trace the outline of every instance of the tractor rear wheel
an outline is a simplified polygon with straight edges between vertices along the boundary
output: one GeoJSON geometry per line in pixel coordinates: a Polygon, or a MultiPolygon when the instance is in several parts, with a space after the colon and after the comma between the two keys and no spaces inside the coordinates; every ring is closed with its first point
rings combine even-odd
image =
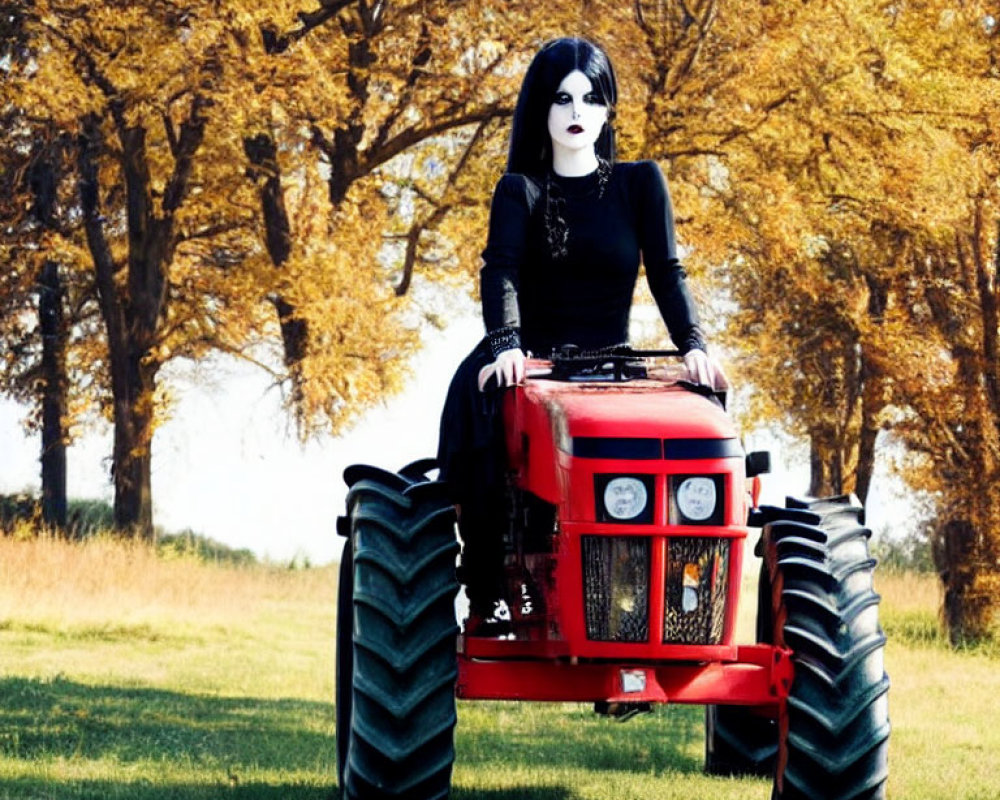
{"type": "Polygon", "coordinates": [[[878,621],[879,596],[873,591],[872,578],[875,560],[870,557],[868,542],[870,531],[862,526],[862,510],[854,498],[841,497],[809,502],[789,501],[796,518],[771,522],[764,527],[764,553],[771,582],[775,614],[774,643],[791,650],[795,676],[779,721],[778,748],[773,800],[883,800],[886,789],[889,727],[887,694],[889,686],[883,663],[885,638],[878,621]]]}
{"type": "Polygon", "coordinates": [[[351,713],[353,693],[353,575],[353,541],[349,538],[345,543],[341,558],[338,582],[336,644],[335,667],[335,696],[337,767],[338,787],[344,787],[344,773],[350,736],[351,713]]]}
{"type": "MultiPolygon", "coordinates": [[[[706,709],[706,741],[705,772],[714,775],[736,775],[771,776],[774,771],[775,758],[778,748],[778,731],[776,719],[743,706],[709,705],[706,709]]],[[[761,565],[757,596],[756,639],[757,643],[771,643],[773,638],[770,583],[766,566],[761,565]]]]}
{"type": "MultiPolygon", "coordinates": [[[[705,772],[716,775],[743,775],[768,777],[774,774],[778,745],[778,719],[764,710],[738,706],[706,706],[706,745],[705,772]]],[[[772,592],[770,574],[766,561],[761,561],[756,600],[755,641],[760,644],[773,644],[775,640],[772,604],[772,592]]],[[[753,525],[762,527],[773,522],[801,522],[814,525],[817,516],[799,508],[785,508],[766,506],[756,510],[753,525]]],[[[763,536],[753,552],[758,556],[764,556],[763,536]]]]}
{"type": "Polygon", "coordinates": [[[454,688],[457,675],[455,598],[459,589],[454,570],[458,546],[454,531],[454,511],[440,484],[365,468],[356,472],[348,500],[350,574],[342,583],[342,592],[350,588],[351,603],[337,602],[342,616],[338,628],[338,679],[337,700],[338,770],[342,797],[346,800],[437,799],[449,797],[454,750],[453,733],[456,720],[454,688]],[[348,668],[345,652],[352,653],[348,668]]]}

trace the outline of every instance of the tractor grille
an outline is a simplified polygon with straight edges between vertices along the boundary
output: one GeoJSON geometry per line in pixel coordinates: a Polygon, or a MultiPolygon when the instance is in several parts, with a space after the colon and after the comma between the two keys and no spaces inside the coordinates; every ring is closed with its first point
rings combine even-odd
{"type": "Polygon", "coordinates": [[[649,635],[649,600],[650,544],[647,538],[635,537],[584,536],[581,541],[582,549],[585,619],[588,638],[596,641],[646,642],[649,635]]]}
{"type": "Polygon", "coordinates": [[[703,537],[671,537],[668,541],[664,628],[664,642],[686,644],[720,644],[724,633],[724,620],[728,581],[729,540],[703,537]]]}

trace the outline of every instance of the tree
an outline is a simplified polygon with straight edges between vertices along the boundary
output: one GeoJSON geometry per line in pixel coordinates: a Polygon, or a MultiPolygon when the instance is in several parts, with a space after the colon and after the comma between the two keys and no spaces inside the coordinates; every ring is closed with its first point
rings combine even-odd
{"type": "MultiPolygon", "coordinates": [[[[335,249],[328,258],[385,265],[373,278],[376,285],[391,281],[397,298],[406,297],[419,266],[430,267],[434,280],[464,279],[478,267],[488,197],[505,161],[506,129],[523,67],[541,42],[585,21],[613,28],[615,20],[628,20],[628,8],[598,13],[585,4],[557,3],[541,8],[530,3],[509,2],[500,16],[488,2],[469,0],[464,2],[382,3],[349,2],[321,3],[297,14],[294,23],[264,15],[259,21],[263,62],[272,64],[272,78],[261,88],[260,106],[280,110],[282,121],[267,114],[247,117],[246,153],[259,186],[272,263],[285,275],[282,291],[274,299],[283,329],[285,359],[299,384],[294,390],[302,416],[340,417],[361,407],[346,384],[330,382],[344,371],[327,357],[330,341],[340,341],[346,326],[331,332],[327,305],[319,315],[310,311],[309,294],[325,298],[328,293],[303,291],[316,274],[297,273],[296,236],[289,237],[288,211],[281,207],[279,190],[285,177],[314,169],[308,160],[320,157],[335,249]],[[366,196],[368,223],[355,226],[352,197],[366,196]]],[[[380,363],[364,341],[354,344],[363,363],[380,363]]],[[[396,353],[410,346],[401,341],[396,353]]]]}
{"type": "MultiPolygon", "coordinates": [[[[0,237],[6,258],[5,289],[0,296],[3,335],[13,346],[0,378],[9,392],[35,403],[38,413],[32,423],[41,429],[42,520],[55,529],[65,528],[67,512],[66,479],[66,447],[68,436],[67,379],[66,353],[69,335],[65,309],[67,293],[66,278],[59,262],[44,255],[44,238],[69,226],[64,192],[59,189],[66,171],[68,146],[64,135],[13,106],[2,108],[4,129],[8,132],[0,147],[0,219],[4,223],[0,237]],[[6,246],[20,239],[22,246],[6,246]]],[[[31,58],[25,35],[23,9],[0,7],[4,43],[0,57],[9,65],[23,66],[31,58]]],[[[7,84],[10,66],[0,76],[0,85],[7,84]]]]}
{"type": "MultiPolygon", "coordinates": [[[[889,429],[924,456],[924,468],[907,476],[914,484],[940,492],[939,563],[946,591],[946,620],[955,641],[987,632],[996,585],[997,498],[987,487],[996,479],[996,416],[990,396],[996,373],[996,320],[995,193],[996,23],[983,6],[931,2],[887,9],[876,3],[829,4],[769,4],[714,16],[708,36],[698,14],[674,29],[697,41],[703,102],[693,98],[655,119],[686,180],[677,181],[694,219],[682,229],[698,260],[723,267],[713,277],[739,308],[731,316],[730,343],[741,350],[741,371],[761,390],[754,410],[790,422],[811,439],[814,491],[866,490],[878,432],[889,429]]],[[[672,50],[683,67],[685,53],[672,50]]]]}
{"type": "Polygon", "coordinates": [[[263,7],[238,1],[175,6],[38,0],[24,19],[34,58],[11,82],[13,103],[76,137],[74,169],[82,231],[64,233],[52,246],[76,270],[89,271],[103,325],[100,338],[89,338],[93,385],[106,388],[105,405],[115,431],[113,468],[117,525],[151,536],[150,444],[163,398],[156,378],[171,357],[199,357],[212,348],[255,358],[274,333],[275,310],[292,391],[288,395],[308,427],[322,419],[335,428],[399,382],[404,355],[416,342],[415,330],[399,323],[414,266],[421,258],[456,264],[470,245],[449,236],[471,222],[481,229],[488,178],[486,151],[497,146],[497,122],[509,114],[518,62],[543,33],[565,8],[529,21],[526,3],[502,19],[485,3],[370,4],[362,1],[263,7]],[[384,243],[403,227],[411,244],[398,263],[385,258],[384,243]],[[507,46],[522,33],[524,50],[507,46]]]}
{"type": "MultiPolygon", "coordinates": [[[[15,102],[77,138],[74,166],[82,231],[66,231],[59,246],[78,270],[87,254],[104,328],[105,356],[94,361],[107,369],[115,436],[114,465],[116,524],[148,538],[152,535],[149,448],[155,420],[156,375],[177,341],[194,353],[201,342],[182,330],[219,313],[198,313],[198,305],[210,299],[202,296],[180,316],[171,313],[171,300],[185,289],[178,261],[186,262],[189,280],[201,253],[194,244],[178,259],[178,245],[212,237],[216,249],[225,243],[221,236],[249,219],[233,207],[199,215],[186,205],[195,184],[203,192],[215,177],[196,170],[195,157],[202,149],[217,71],[218,37],[181,41],[173,8],[87,9],[81,4],[52,5],[38,2],[27,21],[34,57],[15,83],[15,102]],[[140,81],[142,57],[133,46],[142,33],[164,59],[147,62],[153,85],[140,81]]],[[[219,290],[212,299],[220,302],[227,294],[219,290]]]]}

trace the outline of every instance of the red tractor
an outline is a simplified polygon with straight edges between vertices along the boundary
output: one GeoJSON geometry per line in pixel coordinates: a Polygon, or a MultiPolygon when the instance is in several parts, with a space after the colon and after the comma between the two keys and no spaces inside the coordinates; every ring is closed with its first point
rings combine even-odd
{"type": "Polygon", "coordinates": [[[509,520],[505,557],[510,619],[502,635],[470,635],[480,620],[456,621],[456,516],[439,483],[426,478],[434,462],[419,462],[394,473],[367,466],[352,466],[344,473],[350,489],[339,532],[348,537],[341,565],[338,610],[336,711],[339,779],[342,797],[352,800],[447,798],[455,749],[456,698],[591,702],[600,713],[628,714],[657,702],[706,705],[706,768],[710,773],[774,775],[774,799],[849,800],[885,797],[889,729],[884,647],[862,508],[848,497],[788,503],[786,508],[758,507],[759,474],[768,470],[767,453],[745,454],[721,397],[672,378],[679,365],[654,366],[645,353],[621,350],[610,354],[565,353],[550,362],[531,362],[530,378],[503,398],[509,473],[509,520]],[[748,525],[764,528],[755,554],[762,557],[757,605],[756,644],[734,644],[734,631],[748,525]]]}

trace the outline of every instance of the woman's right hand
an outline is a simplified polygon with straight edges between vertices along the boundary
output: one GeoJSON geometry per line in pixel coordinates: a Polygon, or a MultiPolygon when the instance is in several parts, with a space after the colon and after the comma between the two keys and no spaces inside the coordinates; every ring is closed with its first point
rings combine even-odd
{"type": "Polygon", "coordinates": [[[523,382],[525,375],[525,362],[526,358],[524,352],[518,348],[513,348],[502,352],[497,356],[495,361],[479,370],[478,385],[480,391],[484,391],[486,384],[490,378],[495,376],[498,387],[512,386],[523,382]]]}
{"type": "Polygon", "coordinates": [[[694,383],[702,385],[716,391],[726,391],[729,387],[728,380],[722,368],[715,359],[708,355],[702,350],[697,347],[688,351],[683,357],[690,376],[690,380],[694,383]]]}

